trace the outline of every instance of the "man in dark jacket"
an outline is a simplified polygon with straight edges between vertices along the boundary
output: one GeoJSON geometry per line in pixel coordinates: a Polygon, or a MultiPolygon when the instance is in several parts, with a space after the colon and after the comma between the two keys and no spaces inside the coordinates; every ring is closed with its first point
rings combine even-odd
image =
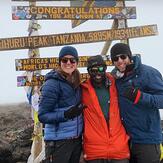
{"type": "Polygon", "coordinates": [[[133,57],[131,51],[128,45],[121,43],[116,43],[111,49],[111,57],[112,61],[115,66],[112,72],[113,75],[116,79],[116,83],[119,95],[119,101],[122,119],[125,127],[131,139],[130,148],[131,146],[131,163],[159,163],[160,155],[160,143],[162,143],[162,139],[160,118],[159,109],[163,108],[163,80],[161,74],[157,70],[152,67],[145,65],[141,63],[140,56],[137,55],[133,57]]]}

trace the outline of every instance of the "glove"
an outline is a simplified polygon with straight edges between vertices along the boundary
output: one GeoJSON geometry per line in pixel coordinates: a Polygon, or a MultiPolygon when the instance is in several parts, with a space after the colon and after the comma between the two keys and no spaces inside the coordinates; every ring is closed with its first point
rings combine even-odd
{"type": "Polygon", "coordinates": [[[53,160],[55,159],[53,157],[55,156],[53,156],[55,151],[56,143],[55,141],[45,141],[45,154],[47,162],[48,162],[52,159],[53,160]]]}
{"type": "Polygon", "coordinates": [[[135,104],[138,103],[139,100],[141,96],[141,90],[140,92],[139,88],[135,88],[131,86],[132,87],[127,87],[124,92],[123,96],[130,100],[131,101],[135,104]]]}
{"type": "Polygon", "coordinates": [[[64,113],[65,118],[70,119],[72,119],[80,115],[85,107],[86,107],[84,104],[80,103],[76,105],[71,107],[66,111],[64,113]]]}

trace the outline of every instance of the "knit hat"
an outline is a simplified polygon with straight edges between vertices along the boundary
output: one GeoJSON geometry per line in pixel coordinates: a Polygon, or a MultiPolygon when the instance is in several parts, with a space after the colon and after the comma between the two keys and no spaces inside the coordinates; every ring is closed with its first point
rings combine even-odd
{"type": "Polygon", "coordinates": [[[73,56],[78,62],[78,53],[76,49],[77,48],[75,48],[71,46],[65,46],[60,50],[59,55],[59,63],[61,59],[62,58],[66,55],[70,55],[73,56]]]}
{"type": "Polygon", "coordinates": [[[116,44],[112,47],[110,51],[111,55],[111,59],[112,61],[114,57],[120,54],[124,54],[128,55],[128,56],[131,60],[132,54],[132,53],[129,46],[126,44],[122,43],[118,43],[116,44]]]}
{"type": "Polygon", "coordinates": [[[106,66],[106,65],[101,55],[98,55],[94,56],[90,56],[92,57],[88,58],[87,65],[87,69],[88,69],[95,66],[101,65],[106,66]]]}

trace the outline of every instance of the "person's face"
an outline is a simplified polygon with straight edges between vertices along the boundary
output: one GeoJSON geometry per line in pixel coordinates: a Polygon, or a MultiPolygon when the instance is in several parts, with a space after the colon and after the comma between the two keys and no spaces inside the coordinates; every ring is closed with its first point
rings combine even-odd
{"type": "Polygon", "coordinates": [[[112,59],[114,66],[115,64],[116,69],[117,67],[120,72],[124,72],[126,70],[126,66],[130,64],[131,64],[130,57],[129,59],[128,55],[122,54],[120,54],[116,56],[112,59]]]}
{"type": "Polygon", "coordinates": [[[106,67],[102,65],[100,66],[96,66],[89,68],[88,72],[92,81],[98,84],[102,83],[105,77],[105,75],[106,67]]]}
{"type": "Polygon", "coordinates": [[[66,73],[70,75],[71,75],[73,71],[77,68],[77,62],[75,58],[73,56],[69,55],[66,55],[62,58],[61,59],[60,65],[62,70],[66,73]]]}

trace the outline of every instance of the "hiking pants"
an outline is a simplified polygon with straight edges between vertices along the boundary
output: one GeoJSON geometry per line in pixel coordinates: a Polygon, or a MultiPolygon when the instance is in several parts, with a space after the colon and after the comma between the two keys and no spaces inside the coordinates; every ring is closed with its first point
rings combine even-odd
{"type": "Polygon", "coordinates": [[[46,163],[79,163],[82,147],[82,141],[81,137],[77,138],[69,139],[54,141],[46,141],[45,144],[45,151],[46,163]]]}
{"type": "Polygon", "coordinates": [[[160,163],[160,154],[161,156],[160,144],[131,144],[130,150],[131,152],[131,156],[130,163],[160,163]]]}

